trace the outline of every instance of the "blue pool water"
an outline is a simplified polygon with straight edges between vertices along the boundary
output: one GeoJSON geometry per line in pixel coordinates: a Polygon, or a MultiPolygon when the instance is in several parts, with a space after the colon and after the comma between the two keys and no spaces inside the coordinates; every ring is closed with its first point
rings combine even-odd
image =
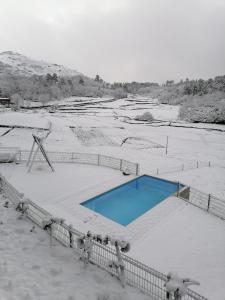
{"type": "Polygon", "coordinates": [[[128,225],[130,223],[149,210],[155,206],[163,200],[177,191],[178,187],[178,183],[168,181],[157,178],[150,176],[144,175],[139,177],[113,189],[80,204],[116,222],[124,226],[128,225]]]}

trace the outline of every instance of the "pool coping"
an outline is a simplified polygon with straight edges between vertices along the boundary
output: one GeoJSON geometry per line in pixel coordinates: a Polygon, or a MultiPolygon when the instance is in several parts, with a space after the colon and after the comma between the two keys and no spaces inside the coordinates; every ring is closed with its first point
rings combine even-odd
{"type": "MultiPolygon", "coordinates": [[[[78,205],[102,217],[123,227],[124,228],[126,228],[131,224],[140,218],[149,211],[149,210],[145,212],[141,215],[126,225],[123,225],[103,215],[98,212],[91,209],[85,206],[84,204],[89,202],[93,200],[93,199],[106,194],[129,183],[138,179],[145,176],[145,177],[149,177],[166,182],[176,184],[179,189],[162,200],[163,201],[167,200],[169,198],[174,196],[177,197],[177,195],[187,189],[188,187],[181,183],[177,181],[173,181],[158,177],[146,174],[142,174],[142,175],[137,176],[134,178],[116,186],[105,191],[106,192],[99,193],[92,197],[86,200],[79,203],[78,205]]],[[[161,203],[157,203],[152,209],[156,206],[160,204],[161,203]]]]}
{"type": "MultiPolygon", "coordinates": [[[[114,190],[115,189],[119,188],[127,184],[140,178],[145,176],[150,177],[161,180],[166,182],[173,183],[179,186],[179,185],[182,186],[182,189],[180,189],[170,195],[171,196],[176,196],[178,192],[182,192],[184,188],[188,188],[185,185],[177,181],[173,181],[169,180],[154,176],[146,174],[142,174],[144,175],[137,176],[134,178],[125,182],[125,183],[120,184],[102,193],[97,194],[89,199],[86,200],[79,203],[80,205],[84,203],[88,202],[97,197],[105,194],[114,190]]],[[[167,199],[168,197],[164,198],[167,199]]],[[[83,204],[82,206],[84,206],[83,204]]]]}

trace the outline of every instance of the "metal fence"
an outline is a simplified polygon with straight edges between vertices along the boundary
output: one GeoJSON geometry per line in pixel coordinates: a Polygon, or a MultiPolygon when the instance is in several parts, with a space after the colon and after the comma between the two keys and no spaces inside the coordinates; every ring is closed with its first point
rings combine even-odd
{"type": "MultiPolygon", "coordinates": [[[[150,295],[153,299],[164,300],[166,299],[166,291],[164,286],[167,276],[159,272],[126,255],[122,254],[123,261],[125,265],[125,275],[127,284],[135,287],[150,295]]],[[[117,260],[116,251],[111,247],[105,246],[95,241],[94,242],[92,255],[90,261],[108,272],[118,278],[119,277],[115,269],[109,267],[108,261],[117,260]]],[[[52,229],[52,236],[66,246],[74,249],[79,255],[81,250],[77,247],[76,238],[84,234],[76,230],[65,224],[53,224],[52,229]]],[[[41,222],[52,215],[40,207],[30,200],[28,200],[28,205],[27,216],[34,222],[42,228],[43,228],[43,222],[41,222]]],[[[18,192],[4,177],[0,175],[0,187],[9,199],[16,205],[24,198],[24,195],[18,192]]],[[[185,300],[206,300],[208,299],[189,289],[187,295],[182,298],[185,300]]]]}
{"type": "Polygon", "coordinates": [[[20,148],[16,147],[0,147],[0,162],[16,162],[16,161],[18,157],[20,152],[20,148]]]}
{"type": "Polygon", "coordinates": [[[225,219],[225,200],[223,200],[213,195],[205,193],[196,189],[192,187],[189,187],[188,192],[189,193],[182,194],[178,194],[179,198],[181,198],[198,207],[214,215],[223,219],[225,219]]]}
{"type": "MultiPolygon", "coordinates": [[[[208,162],[200,161],[191,161],[175,166],[168,166],[164,167],[164,166],[157,168],[151,168],[150,173],[154,175],[164,174],[171,173],[175,173],[190,170],[199,169],[197,168],[214,167],[218,167],[218,165],[209,161],[208,162]]],[[[221,167],[225,167],[225,166],[219,166],[221,167]]]]}
{"type": "MultiPolygon", "coordinates": [[[[95,165],[107,167],[123,171],[129,171],[129,173],[137,175],[139,174],[139,165],[136,163],[130,162],[126,160],[121,159],[99,154],[82,153],[70,152],[47,152],[49,159],[54,163],[75,163],[95,165]]],[[[30,151],[25,150],[21,150],[17,155],[17,161],[27,161],[30,151]]],[[[35,159],[35,161],[41,162],[45,160],[42,154],[38,153],[35,159]]]]}

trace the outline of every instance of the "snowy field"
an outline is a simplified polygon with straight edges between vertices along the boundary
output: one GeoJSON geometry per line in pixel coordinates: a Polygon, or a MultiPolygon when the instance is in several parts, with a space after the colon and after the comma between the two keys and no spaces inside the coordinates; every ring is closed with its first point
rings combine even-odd
{"type": "MultiPolygon", "coordinates": [[[[124,227],[111,221],[80,206],[81,202],[129,179],[118,171],[107,168],[82,165],[55,164],[56,173],[51,173],[46,164],[36,164],[31,174],[26,173],[25,165],[1,164],[0,171],[13,185],[27,196],[54,214],[65,218],[68,224],[73,224],[82,231],[90,230],[106,233],[115,233],[126,236],[132,244],[130,255],[163,272],[176,271],[183,276],[188,276],[201,282],[200,286],[193,289],[212,300],[225,300],[225,289],[223,283],[225,279],[225,257],[224,253],[225,245],[225,222],[194,207],[178,199],[171,197],[124,228],[124,227]]],[[[50,151],[65,151],[87,153],[97,153],[121,158],[140,163],[142,174],[158,174],[164,178],[186,183],[198,189],[225,199],[225,137],[224,126],[185,124],[186,127],[160,126],[148,124],[131,124],[135,116],[149,110],[156,119],[163,121],[177,121],[178,107],[157,104],[157,101],[140,98],[118,100],[113,102],[109,98],[103,99],[85,99],[71,98],[60,103],[64,107],[58,107],[53,115],[46,109],[38,109],[34,114],[31,110],[18,113],[10,112],[0,113],[0,125],[39,127],[49,128],[50,124],[52,130],[45,143],[45,148],[50,151]],[[166,156],[165,148],[168,136],[168,152],[166,156]]],[[[15,128],[3,136],[7,128],[0,128],[0,146],[5,147],[11,146],[29,150],[32,144],[32,133],[37,133],[37,129],[15,128]]]]}

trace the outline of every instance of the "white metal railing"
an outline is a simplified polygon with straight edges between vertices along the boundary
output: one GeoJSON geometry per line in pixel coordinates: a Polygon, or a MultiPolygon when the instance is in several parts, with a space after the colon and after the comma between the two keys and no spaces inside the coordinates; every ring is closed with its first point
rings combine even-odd
{"type": "MultiPolygon", "coordinates": [[[[125,266],[126,283],[138,288],[151,296],[155,299],[166,300],[166,291],[164,286],[167,276],[161,273],[126,255],[122,254],[122,256],[125,266]]],[[[108,262],[114,260],[117,258],[115,250],[109,246],[105,246],[95,241],[94,241],[93,249],[90,261],[96,265],[107,271],[116,277],[119,277],[115,269],[109,267],[108,262]]],[[[80,232],[63,223],[64,224],[53,224],[52,232],[52,236],[66,246],[74,249],[77,253],[81,254],[76,242],[77,237],[79,237],[84,234],[80,232]]],[[[40,207],[30,200],[26,199],[26,203],[28,203],[27,216],[34,222],[42,228],[43,228],[43,221],[52,216],[45,210],[40,207]]],[[[17,191],[4,177],[0,175],[0,188],[12,202],[16,205],[22,200],[24,200],[24,195],[17,191]]],[[[206,300],[208,299],[189,289],[187,295],[182,298],[185,300],[206,300]]]]}
{"type": "Polygon", "coordinates": [[[205,193],[196,189],[192,187],[189,187],[189,192],[184,195],[179,193],[178,197],[183,199],[196,206],[212,214],[225,220],[225,200],[219,198],[213,195],[205,193]]]}

